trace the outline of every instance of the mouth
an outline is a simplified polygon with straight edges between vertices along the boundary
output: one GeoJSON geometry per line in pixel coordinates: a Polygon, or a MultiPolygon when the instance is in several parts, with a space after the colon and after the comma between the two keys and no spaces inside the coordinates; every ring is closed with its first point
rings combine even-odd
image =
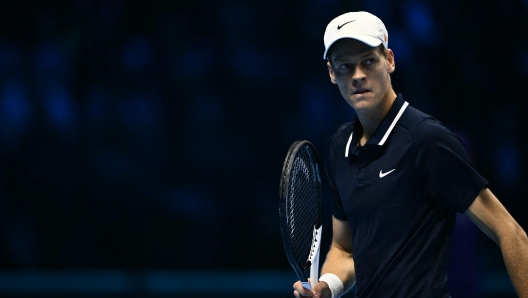
{"type": "Polygon", "coordinates": [[[364,88],[360,88],[356,90],[353,94],[354,95],[359,94],[363,94],[369,92],[371,92],[371,90],[364,88]]]}

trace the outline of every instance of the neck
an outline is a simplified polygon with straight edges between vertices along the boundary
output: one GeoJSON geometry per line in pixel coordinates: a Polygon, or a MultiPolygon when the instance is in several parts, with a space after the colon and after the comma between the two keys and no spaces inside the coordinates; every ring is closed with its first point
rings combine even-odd
{"type": "Polygon", "coordinates": [[[364,110],[356,111],[357,117],[361,124],[363,128],[363,135],[360,140],[360,145],[364,145],[370,138],[374,133],[381,122],[387,114],[394,102],[397,96],[393,89],[390,87],[387,93],[377,106],[373,108],[368,110],[364,110]]]}

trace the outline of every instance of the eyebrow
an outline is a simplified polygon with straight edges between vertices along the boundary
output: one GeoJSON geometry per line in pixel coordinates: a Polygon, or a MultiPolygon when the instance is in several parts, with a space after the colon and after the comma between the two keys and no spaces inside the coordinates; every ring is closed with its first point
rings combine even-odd
{"type": "MultiPolygon", "coordinates": [[[[368,51],[362,54],[359,54],[359,60],[361,60],[367,57],[372,55],[376,50],[378,48],[374,48],[374,49],[368,51]]],[[[339,62],[346,62],[349,60],[347,59],[338,58],[334,60],[336,63],[339,62]]]]}
{"type": "Polygon", "coordinates": [[[364,54],[360,55],[360,58],[364,58],[368,56],[370,56],[375,53],[375,51],[378,49],[376,48],[373,49],[369,51],[364,54]]]}

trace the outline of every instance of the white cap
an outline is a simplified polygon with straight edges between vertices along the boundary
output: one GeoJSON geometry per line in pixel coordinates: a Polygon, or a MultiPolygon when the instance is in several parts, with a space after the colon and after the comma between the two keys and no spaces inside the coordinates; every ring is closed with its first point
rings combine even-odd
{"type": "Polygon", "coordinates": [[[374,15],[363,11],[358,12],[351,12],[343,14],[337,17],[330,22],[327,27],[324,36],[325,51],[323,58],[326,59],[327,52],[333,43],[342,38],[352,38],[360,41],[372,47],[377,47],[382,43],[387,50],[388,46],[388,33],[382,21],[374,15]]]}

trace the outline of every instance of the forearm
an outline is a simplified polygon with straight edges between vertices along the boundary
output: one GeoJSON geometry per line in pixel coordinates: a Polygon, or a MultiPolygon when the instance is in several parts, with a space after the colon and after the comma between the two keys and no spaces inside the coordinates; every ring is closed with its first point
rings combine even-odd
{"type": "Polygon", "coordinates": [[[499,243],[507,270],[517,293],[522,298],[528,298],[528,239],[526,234],[519,225],[514,230],[516,232],[504,236],[500,238],[499,243]]]}
{"type": "Polygon", "coordinates": [[[334,274],[339,277],[343,284],[345,293],[353,286],[355,282],[355,278],[354,261],[351,253],[347,252],[336,247],[332,245],[328,253],[324,264],[321,271],[321,274],[330,273],[334,274]]]}

